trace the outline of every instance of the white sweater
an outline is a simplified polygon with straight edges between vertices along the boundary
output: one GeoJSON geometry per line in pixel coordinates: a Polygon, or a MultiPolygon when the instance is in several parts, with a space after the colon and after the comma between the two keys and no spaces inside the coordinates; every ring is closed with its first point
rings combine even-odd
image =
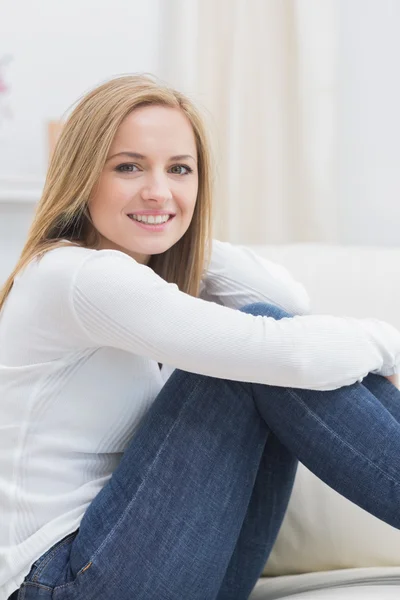
{"type": "Polygon", "coordinates": [[[211,264],[203,280],[201,298],[197,299],[180,292],[175,284],[167,284],[148,267],[115,250],[98,251],[70,246],[49,251],[41,260],[33,260],[17,278],[0,317],[0,599],[7,598],[22,582],[32,563],[58,540],[78,528],[85,510],[113,473],[138,424],[174,368],[221,378],[291,387],[329,390],[359,381],[370,371],[388,375],[397,372],[400,350],[400,333],[390,325],[376,320],[309,315],[309,299],[302,285],[294,281],[285,269],[255,255],[252,251],[214,240],[211,264]],[[255,301],[271,302],[298,316],[278,321],[233,310],[255,301]]]}

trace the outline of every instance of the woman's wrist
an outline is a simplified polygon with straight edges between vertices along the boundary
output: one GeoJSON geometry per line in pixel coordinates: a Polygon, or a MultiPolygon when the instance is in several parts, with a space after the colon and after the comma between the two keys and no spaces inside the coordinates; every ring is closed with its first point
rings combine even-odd
{"type": "Polygon", "coordinates": [[[384,377],[389,380],[394,386],[398,388],[399,387],[399,383],[398,376],[397,374],[392,374],[394,375],[386,376],[384,377]]]}

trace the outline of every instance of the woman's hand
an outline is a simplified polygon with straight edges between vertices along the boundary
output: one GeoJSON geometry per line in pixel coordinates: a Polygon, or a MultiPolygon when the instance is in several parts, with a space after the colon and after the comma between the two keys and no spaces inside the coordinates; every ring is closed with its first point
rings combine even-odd
{"type": "Polygon", "coordinates": [[[389,380],[395,387],[399,387],[398,375],[396,374],[395,374],[391,376],[385,376],[385,378],[389,380]]]}

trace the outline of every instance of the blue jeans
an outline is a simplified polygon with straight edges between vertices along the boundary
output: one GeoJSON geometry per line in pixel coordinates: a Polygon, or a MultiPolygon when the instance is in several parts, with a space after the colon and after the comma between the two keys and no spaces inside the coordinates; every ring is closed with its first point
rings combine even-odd
{"type": "MultiPolygon", "coordinates": [[[[218,379],[175,370],[144,417],[113,476],[87,509],[79,529],[60,541],[35,563],[15,597],[21,600],[209,600],[244,600],[248,597],[262,571],[282,523],[292,488],[298,460],[339,493],[396,528],[400,528],[400,393],[386,378],[370,374],[360,383],[327,392],[294,389],[218,379]]],[[[291,316],[274,306],[260,303],[243,307],[243,312],[280,318],[291,316]]]]}

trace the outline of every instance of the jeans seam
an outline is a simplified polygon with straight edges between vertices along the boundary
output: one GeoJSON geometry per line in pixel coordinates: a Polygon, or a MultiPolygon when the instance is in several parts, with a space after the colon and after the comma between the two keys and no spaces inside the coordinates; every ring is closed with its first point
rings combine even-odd
{"type": "Polygon", "coordinates": [[[186,408],[200,384],[200,381],[197,381],[186,400],[184,404],[181,408],[175,421],[164,441],[153,460],[133,498],[129,502],[117,522],[107,535],[91,558],[91,562],[93,562],[97,556],[105,546],[109,539],[125,517],[128,511],[140,492],[146,480],[154,467],[170,436],[180,421],[183,410],[186,408]]]}
{"type": "Polygon", "coordinates": [[[35,588],[37,588],[52,592],[53,588],[44,584],[38,583],[39,582],[28,581],[24,581],[20,589],[20,592],[22,592],[21,599],[19,595],[17,600],[22,600],[26,597],[25,590],[30,587],[37,589],[35,588]]]}
{"type": "Polygon", "coordinates": [[[371,466],[376,469],[387,479],[395,485],[399,485],[399,482],[390,475],[383,470],[369,458],[354,448],[351,444],[346,441],[341,437],[333,430],[316,414],[306,405],[300,396],[293,391],[293,389],[287,389],[288,393],[300,403],[306,411],[309,414],[321,425],[343,444],[349,448],[354,454],[363,459],[371,466]]]}
{"type": "Polygon", "coordinates": [[[45,568],[53,558],[56,553],[71,540],[75,535],[76,537],[76,532],[73,532],[66,537],[63,541],[56,545],[46,558],[39,564],[31,580],[32,583],[36,583],[38,578],[41,574],[45,568]]]}

